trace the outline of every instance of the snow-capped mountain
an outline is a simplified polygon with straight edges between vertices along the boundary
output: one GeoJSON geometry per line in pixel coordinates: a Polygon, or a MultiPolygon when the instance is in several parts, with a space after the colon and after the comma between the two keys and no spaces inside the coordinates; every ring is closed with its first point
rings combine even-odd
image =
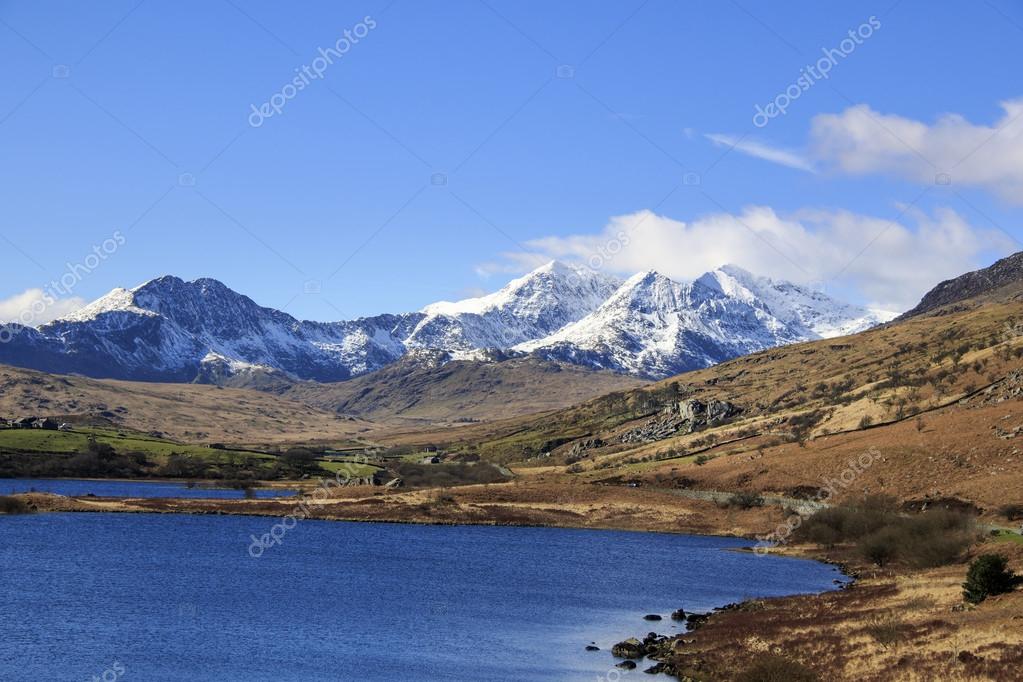
{"type": "Polygon", "coordinates": [[[821,338],[832,338],[856,333],[893,319],[895,315],[887,311],[877,310],[838,301],[821,292],[785,281],[777,282],[765,277],[759,277],[735,265],[726,265],[706,274],[698,280],[709,286],[714,286],[731,296],[751,301],[758,300],[767,306],[775,317],[784,322],[794,324],[821,338]]]}
{"type": "MultiPolygon", "coordinates": [[[[130,290],[117,289],[69,316],[39,328],[50,349],[60,349],[75,371],[95,376],[162,381],[190,381],[199,376],[263,369],[278,370],[298,378],[326,381],[346,379],[378,368],[401,357],[405,350],[402,340],[422,315],[387,315],[335,323],[302,322],[283,312],[260,306],[215,280],[201,278],[190,283],[167,275],[130,290]],[[212,363],[216,371],[203,367],[212,363]]],[[[8,346],[37,340],[20,334],[8,346]]],[[[0,359],[6,360],[6,349],[0,349],[0,359]]]]}
{"type": "Polygon", "coordinates": [[[576,268],[554,261],[539,268],[521,278],[514,280],[496,293],[455,302],[439,302],[422,309],[423,317],[406,341],[408,346],[459,351],[470,351],[485,348],[507,349],[517,344],[548,335],[596,310],[622,284],[619,279],[583,268],[576,268]]]}
{"type": "Polygon", "coordinates": [[[431,304],[419,312],[323,323],[299,320],[283,312],[263,307],[214,279],[183,280],[167,275],[130,289],[117,289],[70,315],[39,328],[8,328],[14,338],[0,345],[0,362],[54,372],[149,381],[216,381],[247,372],[321,381],[338,381],[371,372],[404,357],[432,356],[489,361],[508,355],[493,350],[537,356],[657,378],[780,344],[850,333],[890,318],[884,314],[842,303],[799,286],[758,277],[733,266],[725,266],[689,283],[677,283],[655,272],[638,274],[625,282],[590,270],[552,262],[514,281],[493,294],[466,300],[431,304]]]}
{"type": "Polygon", "coordinates": [[[595,312],[547,337],[517,345],[516,349],[544,357],[653,378],[661,378],[722,362],[733,357],[784,344],[857,332],[894,317],[889,314],[835,301],[825,295],[790,283],[757,277],[735,266],[727,266],[705,274],[691,283],[677,283],[656,272],[641,273],[629,279],[595,312]]]}

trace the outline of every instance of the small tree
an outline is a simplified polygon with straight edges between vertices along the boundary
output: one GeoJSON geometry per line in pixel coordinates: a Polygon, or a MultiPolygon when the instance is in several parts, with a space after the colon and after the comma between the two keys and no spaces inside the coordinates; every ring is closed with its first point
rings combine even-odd
{"type": "Polygon", "coordinates": [[[1011,591],[1017,582],[1017,578],[1007,566],[1007,559],[1003,556],[995,554],[986,554],[980,556],[971,563],[963,588],[964,600],[976,604],[984,601],[987,597],[1011,591]]]}

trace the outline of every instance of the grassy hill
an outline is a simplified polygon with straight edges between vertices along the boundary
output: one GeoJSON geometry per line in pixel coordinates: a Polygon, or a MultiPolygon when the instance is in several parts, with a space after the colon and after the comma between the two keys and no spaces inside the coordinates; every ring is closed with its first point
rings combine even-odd
{"type": "Polygon", "coordinates": [[[212,442],[264,446],[294,443],[318,442],[340,447],[353,445],[376,425],[363,420],[343,418],[336,414],[291,400],[259,392],[206,385],[166,384],[91,379],[78,376],[61,376],[0,365],[0,417],[13,418],[30,415],[58,417],[79,426],[94,426],[117,430],[128,430],[176,441],[203,444],[212,442]]]}
{"type": "Polygon", "coordinates": [[[530,467],[563,466],[581,480],[635,481],[650,486],[787,492],[819,490],[825,478],[841,475],[849,458],[874,448],[885,460],[843,493],[885,492],[905,500],[957,496],[991,510],[1023,498],[1023,458],[1012,440],[1023,428],[1023,338],[1014,332],[1023,317],[1023,303],[1015,300],[991,300],[987,291],[983,302],[968,301],[849,337],[793,345],[761,352],[634,390],[612,393],[565,410],[478,426],[448,434],[448,447],[477,451],[488,459],[530,467]],[[677,401],[728,401],[742,411],[725,423],[673,431],[677,424],[664,410],[677,401]]]}
{"type": "Polygon", "coordinates": [[[631,377],[604,371],[598,372],[572,365],[529,358],[513,358],[495,362],[455,361],[442,364],[402,360],[370,374],[340,383],[301,382],[276,390],[279,395],[322,409],[377,420],[416,422],[453,423],[509,417],[563,408],[612,391],[635,388],[648,382],[631,377]]]}

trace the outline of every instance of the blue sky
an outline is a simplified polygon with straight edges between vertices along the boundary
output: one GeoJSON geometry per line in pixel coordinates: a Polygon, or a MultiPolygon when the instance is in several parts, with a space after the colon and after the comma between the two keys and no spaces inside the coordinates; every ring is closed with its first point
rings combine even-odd
{"type": "Polygon", "coordinates": [[[217,278],[258,301],[304,318],[325,320],[416,309],[428,303],[493,290],[534,263],[556,256],[624,274],[655,267],[680,280],[730,260],[762,274],[811,283],[845,299],[903,308],[931,284],[1019,249],[1023,169],[1022,91],[1012,69],[1023,61],[1023,12],[1018,3],[902,2],[813,3],[630,1],[611,3],[484,0],[283,3],[227,1],[0,2],[0,130],[1,246],[5,252],[0,317],[101,248],[103,259],[79,277],[56,311],[162,274],[217,278]],[[753,125],[754,108],[773,101],[829,50],[872,20],[876,26],[765,126],[753,125]],[[346,34],[357,38],[274,114],[253,128],[249,115],[346,34]],[[124,239],[109,254],[100,245],[117,233],[124,239]],[[626,247],[613,244],[624,230],[626,247]]]}

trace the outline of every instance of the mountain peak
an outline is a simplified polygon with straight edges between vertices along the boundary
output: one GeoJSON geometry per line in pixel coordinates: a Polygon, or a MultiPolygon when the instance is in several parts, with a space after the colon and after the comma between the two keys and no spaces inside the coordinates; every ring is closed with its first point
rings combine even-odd
{"type": "Polygon", "coordinates": [[[137,288],[131,290],[119,287],[112,290],[107,294],[75,311],[56,320],[52,324],[66,322],[71,323],[91,321],[104,314],[118,311],[146,315],[154,314],[135,305],[135,295],[137,288]]]}
{"type": "Polygon", "coordinates": [[[993,297],[1013,297],[1023,285],[1023,252],[1018,252],[997,261],[989,267],[966,273],[957,277],[941,282],[923,296],[917,306],[902,315],[900,320],[926,313],[938,308],[982,296],[993,297]]]}
{"type": "Polygon", "coordinates": [[[509,350],[586,366],[657,378],[780,344],[856,332],[886,319],[866,309],[837,302],[823,294],[792,284],[759,277],[733,265],[724,265],[687,284],[654,270],[637,273],[625,281],[581,265],[552,260],[487,295],[426,306],[421,312],[336,322],[302,322],[283,312],[261,306],[216,279],[205,277],[189,281],[168,274],[130,289],[116,289],[73,314],[19,338],[24,348],[0,347],[0,361],[33,362],[38,370],[55,357],[66,367],[93,376],[166,381],[189,381],[205,377],[223,377],[255,367],[303,379],[338,381],[376,370],[418,350],[437,350],[447,358],[496,359],[509,350]]]}

